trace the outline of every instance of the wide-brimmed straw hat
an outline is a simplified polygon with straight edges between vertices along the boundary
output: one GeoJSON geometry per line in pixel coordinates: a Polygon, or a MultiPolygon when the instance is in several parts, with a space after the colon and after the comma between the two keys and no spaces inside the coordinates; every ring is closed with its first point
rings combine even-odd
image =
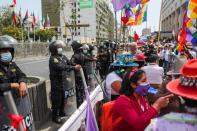
{"type": "Polygon", "coordinates": [[[193,59],[193,60],[188,61],[182,68],[180,72],[181,76],[179,79],[172,80],[172,81],[167,84],[167,89],[171,92],[177,95],[191,99],[196,100],[197,100],[197,59],[193,59]]]}

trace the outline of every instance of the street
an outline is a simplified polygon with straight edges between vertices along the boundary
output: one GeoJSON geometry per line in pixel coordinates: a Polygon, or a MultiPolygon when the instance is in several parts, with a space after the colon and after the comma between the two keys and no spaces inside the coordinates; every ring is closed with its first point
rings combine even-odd
{"type": "MultiPolygon", "coordinates": [[[[29,59],[22,59],[16,60],[17,65],[18,65],[23,72],[28,76],[37,76],[45,78],[47,81],[49,78],[49,57],[37,57],[35,58],[36,57],[29,59]]],[[[68,52],[66,52],[65,55],[70,59],[72,55],[72,52],[70,51],[68,52]]]]}

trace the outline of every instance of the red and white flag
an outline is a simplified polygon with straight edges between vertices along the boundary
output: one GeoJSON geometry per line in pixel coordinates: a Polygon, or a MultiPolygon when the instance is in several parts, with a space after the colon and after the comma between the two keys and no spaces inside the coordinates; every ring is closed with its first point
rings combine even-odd
{"type": "Polygon", "coordinates": [[[16,5],[16,0],[13,0],[12,5],[11,3],[10,7],[15,7],[16,5]]]}

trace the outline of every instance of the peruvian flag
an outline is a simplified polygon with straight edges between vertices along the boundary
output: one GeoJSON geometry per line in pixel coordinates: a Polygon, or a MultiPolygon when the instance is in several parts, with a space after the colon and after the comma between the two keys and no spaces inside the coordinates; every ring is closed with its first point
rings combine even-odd
{"type": "Polygon", "coordinates": [[[36,18],[33,12],[33,16],[32,27],[34,30],[36,23],[36,18]]]}
{"type": "Polygon", "coordinates": [[[12,5],[11,3],[10,7],[15,7],[16,5],[16,0],[13,0],[12,5]]]}

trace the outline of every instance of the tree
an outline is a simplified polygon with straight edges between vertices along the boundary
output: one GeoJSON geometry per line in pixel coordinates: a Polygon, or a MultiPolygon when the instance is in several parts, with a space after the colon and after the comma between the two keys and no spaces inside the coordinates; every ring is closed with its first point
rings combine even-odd
{"type": "Polygon", "coordinates": [[[23,29],[21,28],[10,26],[8,27],[6,27],[2,28],[2,33],[1,31],[2,35],[8,35],[13,37],[18,40],[22,40],[22,36],[23,34],[23,38],[26,39],[27,37],[27,32],[23,31],[23,29]]]}
{"type": "Polygon", "coordinates": [[[0,7],[0,11],[3,11],[1,12],[0,13],[1,13],[0,16],[0,35],[2,33],[2,29],[6,27],[9,27],[12,23],[12,12],[10,8],[8,7],[0,7]]]}
{"type": "Polygon", "coordinates": [[[48,29],[44,30],[41,29],[37,30],[35,35],[37,36],[35,37],[39,37],[42,42],[44,42],[48,40],[51,40],[53,36],[56,36],[58,34],[54,31],[56,30],[50,29],[48,29]]]}

